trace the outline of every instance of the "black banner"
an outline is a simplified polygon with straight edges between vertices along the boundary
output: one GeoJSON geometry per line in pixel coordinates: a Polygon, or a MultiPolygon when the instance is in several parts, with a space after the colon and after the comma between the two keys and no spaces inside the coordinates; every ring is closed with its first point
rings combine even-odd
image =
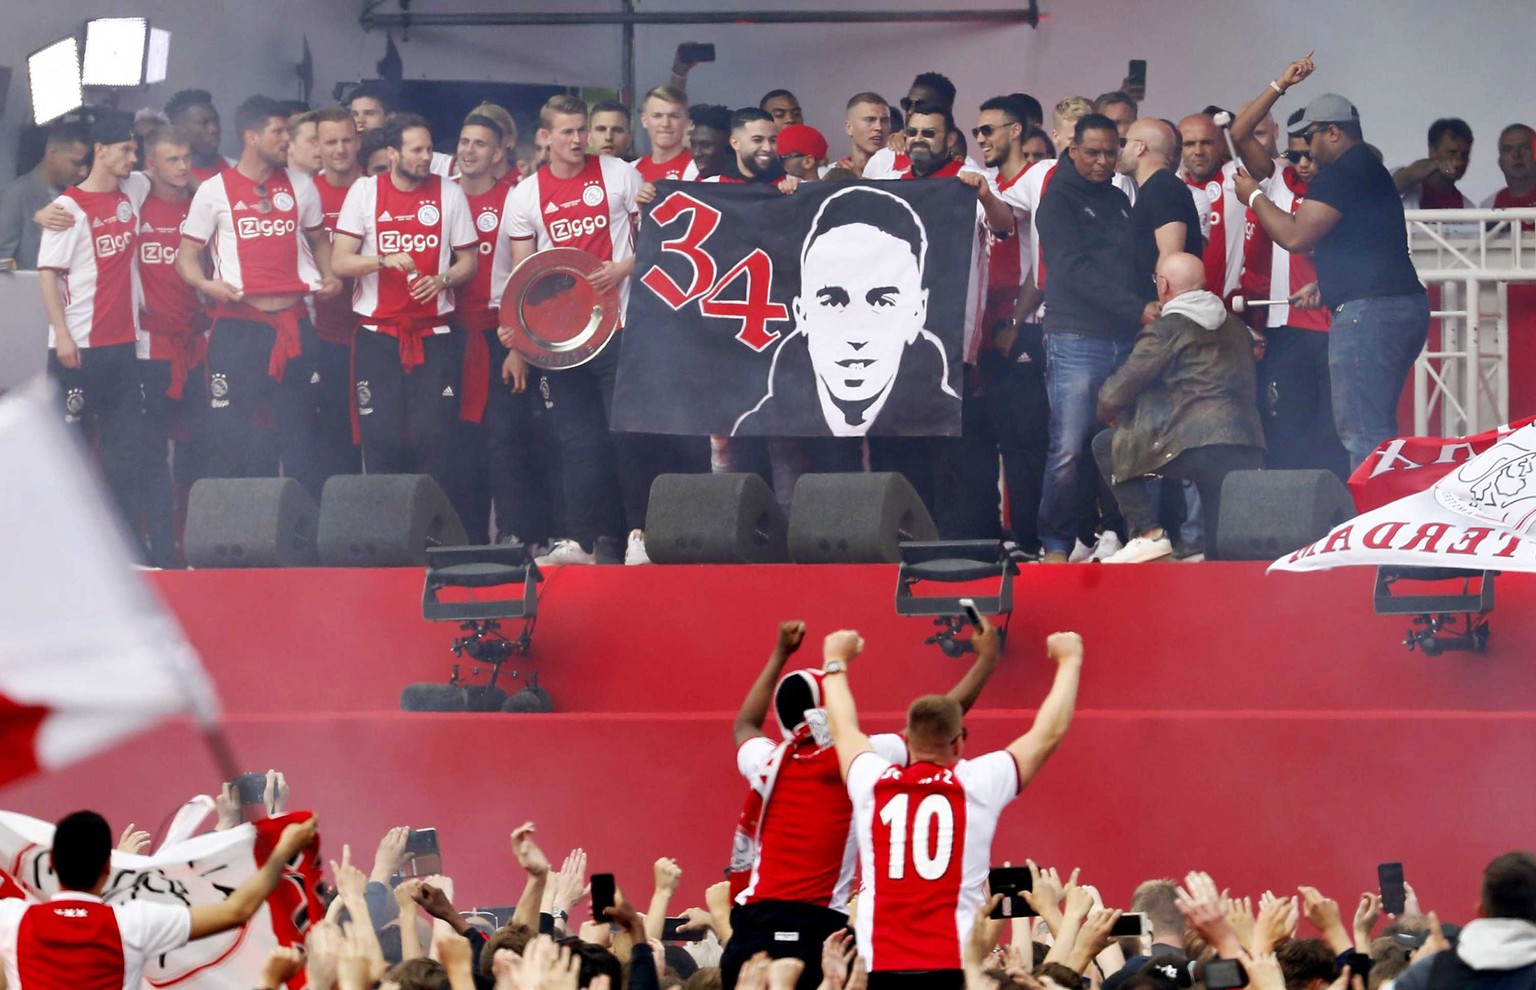
{"type": "Polygon", "coordinates": [[[640,227],[612,412],[614,430],[678,434],[791,436],[958,435],[960,431],[961,345],[976,212],[974,191],[956,180],[804,183],[790,196],[764,185],[663,182],[640,227]]]}

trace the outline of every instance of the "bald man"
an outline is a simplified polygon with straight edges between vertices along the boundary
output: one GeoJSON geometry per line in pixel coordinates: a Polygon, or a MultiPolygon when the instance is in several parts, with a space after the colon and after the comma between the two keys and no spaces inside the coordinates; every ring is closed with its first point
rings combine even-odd
{"type": "Polygon", "coordinates": [[[1189,186],[1177,178],[1172,169],[1176,151],[1172,133],[1162,120],[1148,119],[1130,123],[1118,163],[1118,173],[1132,178],[1137,188],[1133,211],[1133,224],[1135,233],[1134,262],[1139,282],[1144,285],[1144,300],[1155,299],[1154,269],[1159,260],[1181,252],[1198,257],[1204,249],[1199,212],[1189,186]]]}
{"type": "Polygon", "coordinates": [[[1095,436],[1092,446],[1099,469],[1114,491],[1133,539],[1104,563],[1138,563],[1168,558],[1174,552],[1171,540],[1158,523],[1150,486],[1153,475],[1193,481],[1199,490],[1209,533],[1218,533],[1221,483],[1230,471],[1258,469],[1263,463],[1264,441],[1256,404],[1255,366],[1249,330],[1228,312],[1220,298],[1205,288],[1205,265],[1200,257],[1179,251],[1160,260],[1155,275],[1162,315],[1138,333],[1129,360],[1104,383],[1098,394],[1098,418],[1115,426],[1095,436]],[[1143,395],[1149,397],[1148,409],[1140,408],[1143,395]]]}
{"type": "Polygon", "coordinates": [[[1225,140],[1213,118],[1205,112],[1184,117],[1178,124],[1181,137],[1183,178],[1190,187],[1203,194],[1206,206],[1203,212],[1206,243],[1203,255],[1207,273],[1206,287],[1226,299],[1238,289],[1241,274],[1246,208],[1236,195],[1232,177],[1236,167],[1229,157],[1225,140]]]}

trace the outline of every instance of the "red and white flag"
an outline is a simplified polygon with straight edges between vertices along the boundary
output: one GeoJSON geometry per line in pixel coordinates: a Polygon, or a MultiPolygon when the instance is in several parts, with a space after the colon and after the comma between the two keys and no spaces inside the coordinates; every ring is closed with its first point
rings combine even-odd
{"type": "Polygon", "coordinates": [[[1350,476],[1348,484],[1358,512],[1364,513],[1426,489],[1456,468],[1492,447],[1499,440],[1536,421],[1535,416],[1473,435],[1449,438],[1427,437],[1404,437],[1384,441],[1350,476]]]}
{"type": "Polygon", "coordinates": [[[0,595],[0,785],[37,771],[55,769],[104,749],[170,715],[186,712],[210,723],[216,716],[216,698],[196,655],[172,616],[132,565],[128,545],[80,443],[63,422],[46,388],[38,384],[0,399],[0,595]]]}
{"type": "MultiPolygon", "coordinates": [[[[1450,460],[1438,480],[1429,487],[1363,513],[1336,527],[1325,537],[1274,562],[1268,570],[1305,571],[1355,565],[1536,572],[1536,422],[1500,437],[1471,459],[1450,460]]],[[[1482,439],[1463,438],[1447,449],[1482,439]]],[[[1430,476],[1428,467],[1420,477],[1430,476]]]]}
{"type": "MultiPolygon", "coordinates": [[[[262,907],[244,927],[189,943],[182,948],[148,962],[143,975],[147,987],[183,990],[245,990],[260,985],[262,964],[276,945],[301,944],[311,921],[321,917],[316,890],[320,877],[318,842],[303,851],[262,907]]],[[[160,849],[151,857],[112,852],[112,870],[102,897],[109,904],[125,904],[136,900],[187,907],[221,902],[269,858],[286,824],[308,820],[311,812],[303,811],[198,836],[160,849]]],[[[53,841],[53,825],[24,815],[0,811],[0,897],[21,897],[31,901],[45,900],[59,889],[47,855],[53,841]]],[[[303,987],[302,970],[289,985],[290,990],[303,987]]]]}

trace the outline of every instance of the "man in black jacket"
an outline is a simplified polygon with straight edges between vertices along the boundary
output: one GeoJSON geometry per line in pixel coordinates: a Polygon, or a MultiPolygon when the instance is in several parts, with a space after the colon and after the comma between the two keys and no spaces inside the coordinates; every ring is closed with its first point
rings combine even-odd
{"type": "Polygon", "coordinates": [[[1079,119],[1067,154],[1072,167],[1057,167],[1042,198],[1035,220],[1046,272],[1046,385],[1051,409],[1050,438],[1038,529],[1046,562],[1066,562],[1077,535],[1079,473],[1086,484],[1095,470],[1087,444],[1102,425],[1094,415],[1099,387],[1127,357],[1136,328],[1158,317],[1159,303],[1149,302],[1135,272],[1135,236],[1131,203],[1112,183],[1120,153],[1119,134],[1113,121],[1096,113],[1079,119]]]}

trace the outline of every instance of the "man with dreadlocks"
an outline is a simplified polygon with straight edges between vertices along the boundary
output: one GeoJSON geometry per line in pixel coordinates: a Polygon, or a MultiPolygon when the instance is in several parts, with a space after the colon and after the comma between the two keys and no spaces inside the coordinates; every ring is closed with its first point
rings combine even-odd
{"type": "MultiPolygon", "coordinates": [[[[775,649],[745,698],[733,726],[739,769],[751,786],[736,832],[729,872],[735,904],[732,914],[733,935],[720,962],[724,986],[733,987],[742,963],[761,950],[775,957],[796,957],[806,962],[798,986],[807,990],[820,984],[822,943],[832,932],[845,927],[857,850],[850,836],[852,807],[841,779],[821,698],[822,671],[813,667],[782,673],[789,658],[801,645],[806,627],[803,621],[786,621],[780,624],[775,649]],[[762,733],[771,701],[784,739],[777,744],[762,733]]],[[[996,630],[974,636],[977,661],[947,695],[969,711],[995,668],[1001,642],[996,630]]],[[[904,738],[896,733],[870,736],[871,747],[891,762],[904,766],[909,756],[904,738]]]]}

